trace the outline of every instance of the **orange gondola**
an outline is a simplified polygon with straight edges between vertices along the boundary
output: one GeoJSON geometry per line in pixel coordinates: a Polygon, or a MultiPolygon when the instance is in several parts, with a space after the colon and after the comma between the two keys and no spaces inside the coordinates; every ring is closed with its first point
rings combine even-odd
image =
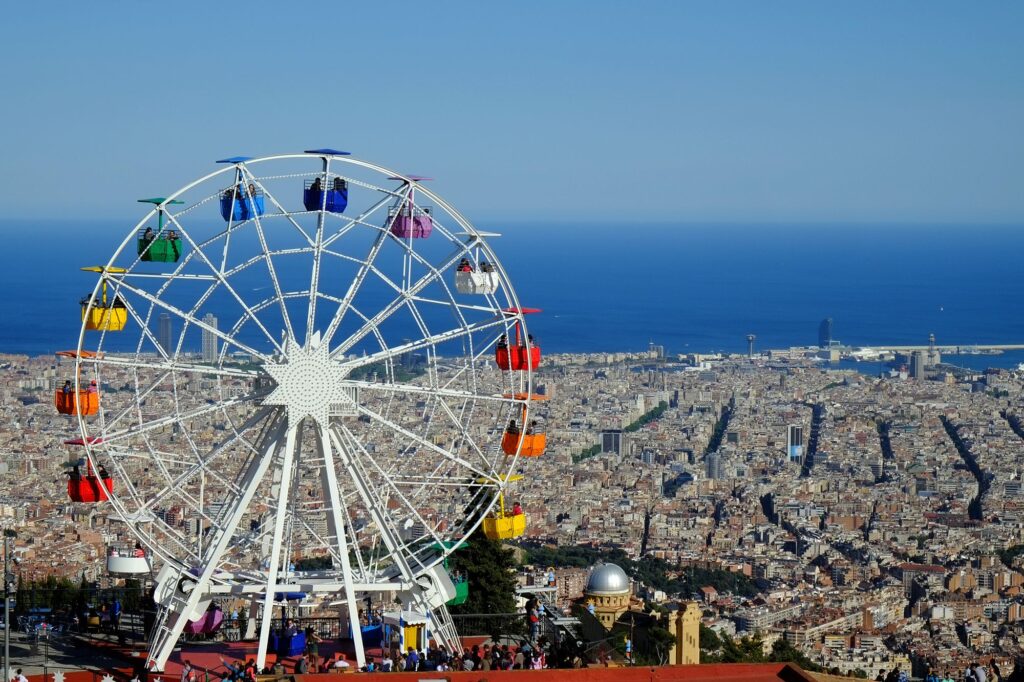
{"type": "Polygon", "coordinates": [[[546,434],[523,434],[513,433],[506,431],[503,436],[501,445],[504,453],[508,455],[513,455],[517,453],[524,457],[537,457],[544,453],[546,446],[546,434]]]}
{"type": "Polygon", "coordinates": [[[99,406],[99,395],[95,390],[66,391],[62,389],[56,389],[54,401],[57,410],[60,414],[89,416],[97,413],[99,406]]]}
{"type": "MultiPolygon", "coordinates": [[[[73,380],[68,379],[63,387],[56,390],[54,399],[55,407],[60,414],[89,416],[97,413],[99,405],[99,396],[95,380],[89,384],[83,389],[76,392],[73,385],[73,380]]],[[[102,358],[102,353],[87,351],[66,350],[56,352],[57,357],[91,359],[102,358]]]]}
{"type": "MultiPolygon", "coordinates": [[[[542,455],[546,448],[546,434],[537,431],[537,423],[534,419],[526,426],[527,410],[525,402],[522,406],[520,423],[524,426],[525,433],[521,432],[514,419],[510,421],[503,435],[501,445],[503,452],[507,455],[513,455],[517,453],[524,457],[536,457],[542,455]]],[[[504,394],[504,398],[513,398],[517,400],[543,401],[548,399],[548,396],[522,392],[513,394],[504,394]]]]}

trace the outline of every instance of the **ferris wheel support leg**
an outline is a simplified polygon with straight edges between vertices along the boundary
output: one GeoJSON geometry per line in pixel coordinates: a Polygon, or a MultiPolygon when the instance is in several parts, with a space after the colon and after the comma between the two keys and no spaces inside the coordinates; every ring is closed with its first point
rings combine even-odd
{"type": "MultiPolygon", "coordinates": [[[[258,453],[250,464],[239,486],[244,491],[236,500],[227,521],[218,529],[213,541],[207,546],[207,554],[203,562],[203,568],[187,598],[176,591],[171,604],[162,608],[172,610],[167,615],[167,620],[160,633],[155,634],[149,656],[148,667],[152,672],[162,672],[189,618],[188,617],[204,595],[221,557],[231,540],[237,526],[248,507],[272,461],[287,424],[284,419],[268,426],[267,435],[258,449],[258,453]]],[[[188,575],[183,567],[179,576],[188,575]]]]}
{"type": "Polygon", "coordinates": [[[347,429],[329,430],[330,439],[338,453],[340,462],[349,475],[364,505],[381,534],[381,539],[398,568],[403,579],[412,582],[415,576],[404,555],[392,524],[388,523],[384,511],[386,506],[373,490],[355,458],[353,452],[348,451],[342,441],[342,433],[347,438],[352,437],[347,429]]]}
{"type": "Polygon", "coordinates": [[[279,484],[278,504],[268,572],[266,591],[264,595],[263,618],[261,624],[256,666],[261,669],[265,668],[275,593],[278,577],[284,533],[284,528],[287,514],[291,483],[292,463],[295,455],[296,435],[301,423],[301,419],[299,424],[289,425],[280,464],[281,480],[279,484]]]}
{"type": "MultiPolygon", "coordinates": [[[[329,501],[330,507],[327,521],[329,533],[333,535],[341,562],[347,605],[358,669],[364,668],[366,664],[357,603],[353,582],[344,522],[336,470],[330,440],[327,431],[330,425],[322,425],[317,429],[319,453],[323,462],[322,476],[321,480],[325,499],[329,501]]],[[[367,613],[368,623],[371,615],[367,613]]]]}

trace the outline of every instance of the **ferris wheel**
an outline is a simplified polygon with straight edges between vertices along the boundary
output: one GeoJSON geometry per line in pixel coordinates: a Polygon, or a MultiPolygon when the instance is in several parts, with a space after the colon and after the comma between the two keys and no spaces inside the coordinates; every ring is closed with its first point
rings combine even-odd
{"type": "Polygon", "coordinates": [[[444,560],[480,525],[490,538],[509,539],[525,532],[526,514],[507,497],[509,484],[521,478],[519,459],[544,452],[543,417],[537,414],[533,371],[540,363],[540,349],[528,332],[526,315],[505,272],[484,234],[424,184],[428,178],[398,173],[329,148],[296,154],[222,159],[220,168],[165,197],[139,200],[154,206],[115,249],[107,264],[83,268],[95,276],[94,289],[81,300],[82,323],[71,377],[55,394],[56,409],[75,418],[80,436],[67,441],[85,460],[70,473],[67,492],[75,503],[108,502],[138,541],[133,554],[115,552],[117,569],[128,573],[159,568],[155,598],[161,610],[150,643],[149,668],[162,671],[183,629],[201,624],[208,605],[222,595],[247,596],[262,608],[257,664],[266,662],[274,600],[292,592],[342,600],[360,668],[365,662],[358,607],[365,595],[395,593],[404,608],[426,619],[424,636],[451,647],[459,644],[445,605],[458,597],[444,560]]]}

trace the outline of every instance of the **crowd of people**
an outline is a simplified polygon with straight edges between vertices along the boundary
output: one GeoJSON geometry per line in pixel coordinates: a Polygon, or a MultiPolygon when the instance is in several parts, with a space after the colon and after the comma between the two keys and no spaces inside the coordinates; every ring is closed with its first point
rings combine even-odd
{"type": "MultiPolygon", "coordinates": [[[[964,672],[962,682],[1000,682],[1005,678],[996,663],[993,659],[987,666],[977,661],[970,663],[964,672]]],[[[878,678],[879,682],[907,682],[907,672],[895,668],[885,675],[879,674],[878,678]]],[[[925,682],[958,682],[955,674],[947,670],[940,675],[936,672],[930,672],[925,678],[925,682]]]]}

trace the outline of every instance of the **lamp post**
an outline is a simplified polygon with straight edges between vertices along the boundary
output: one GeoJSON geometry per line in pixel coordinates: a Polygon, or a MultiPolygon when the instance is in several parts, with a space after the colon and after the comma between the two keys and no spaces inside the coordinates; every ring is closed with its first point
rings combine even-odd
{"type": "Polygon", "coordinates": [[[4,673],[3,682],[10,680],[10,657],[9,646],[11,625],[10,618],[10,597],[13,592],[13,574],[9,572],[9,548],[10,540],[17,537],[17,533],[11,529],[3,529],[4,558],[4,583],[3,587],[4,603],[4,661],[3,665],[4,673]]]}

